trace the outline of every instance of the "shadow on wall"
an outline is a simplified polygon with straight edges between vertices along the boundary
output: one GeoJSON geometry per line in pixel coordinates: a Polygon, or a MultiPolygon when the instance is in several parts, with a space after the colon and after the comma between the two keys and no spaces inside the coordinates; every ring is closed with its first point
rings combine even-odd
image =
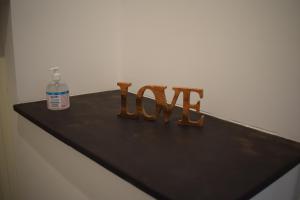
{"type": "Polygon", "coordinates": [[[4,55],[4,49],[6,37],[8,23],[9,5],[9,1],[7,0],[0,0],[0,57],[3,57],[4,55]]]}

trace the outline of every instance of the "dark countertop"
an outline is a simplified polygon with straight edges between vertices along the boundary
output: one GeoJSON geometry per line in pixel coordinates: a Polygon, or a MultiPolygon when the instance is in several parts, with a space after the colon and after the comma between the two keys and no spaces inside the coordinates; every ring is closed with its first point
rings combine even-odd
{"type": "MultiPolygon", "coordinates": [[[[205,116],[204,127],[180,127],[174,122],[180,117],[181,109],[176,107],[169,124],[164,125],[161,119],[154,122],[126,119],[117,117],[120,107],[120,91],[108,91],[71,97],[71,108],[63,111],[51,111],[47,110],[45,101],[14,105],[14,110],[58,139],[62,141],[147,193],[159,199],[180,199],[184,200],[203,199],[207,200],[226,199],[249,199],[294,167],[300,162],[300,144],[295,142],[225,121],[209,116],[205,116]]],[[[154,108],[153,100],[146,99],[146,109],[150,110],[154,108]]],[[[130,102],[134,104],[134,95],[130,94],[130,102]]]]}

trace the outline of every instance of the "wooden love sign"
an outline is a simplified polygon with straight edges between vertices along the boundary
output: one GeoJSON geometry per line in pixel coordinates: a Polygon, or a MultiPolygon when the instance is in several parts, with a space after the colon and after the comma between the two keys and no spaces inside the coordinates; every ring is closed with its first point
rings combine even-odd
{"type": "Polygon", "coordinates": [[[129,113],[127,105],[127,99],[128,89],[131,85],[131,83],[121,82],[116,83],[120,87],[121,95],[121,111],[118,116],[125,118],[133,119],[137,119],[142,116],[146,120],[155,120],[158,118],[161,111],[163,112],[164,122],[167,123],[178,98],[179,95],[182,91],[183,95],[183,105],[182,118],[176,122],[179,125],[203,126],[204,116],[200,114],[199,109],[200,111],[200,100],[195,104],[190,104],[190,95],[192,91],[198,94],[200,98],[203,98],[203,90],[201,89],[175,87],[173,89],[175,93],[172,100],[171,104],[168,104],[166,99],[165,92],[166,86],[150,85],[146,85],[139,89],[136,95],[136,113],[129,113]],[[155,114],[148,114],[145,110],[143,106],[143,102],[142,101],[144,93],[147,89],[152,91],[154,95],[156,104],[155,114]],[[195,109],[200,115],[200,119],[193,121],[190,119],[189,114],[190,109],[195,109]]]}

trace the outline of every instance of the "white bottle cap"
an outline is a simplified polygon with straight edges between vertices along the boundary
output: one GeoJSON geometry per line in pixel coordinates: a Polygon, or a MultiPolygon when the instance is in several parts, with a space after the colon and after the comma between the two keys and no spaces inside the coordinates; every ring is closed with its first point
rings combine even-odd
{"type": "Polygon", "coordinates": [[[52,67],[48,69],[51,71],[52,71],[52,80],[55,82],[57,82],[61,80],[61,74],[58,72],[59,68],[60,67],[52,67]]]}

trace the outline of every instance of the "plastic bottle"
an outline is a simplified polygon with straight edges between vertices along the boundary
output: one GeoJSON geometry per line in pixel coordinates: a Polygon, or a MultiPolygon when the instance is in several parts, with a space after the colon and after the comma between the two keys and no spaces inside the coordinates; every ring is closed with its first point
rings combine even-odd
{"type": "Polygon", "coordinates": [[[51,110],[62,110],[66,109],[70,107],[69,92],[68,86],[64,83],[61,82],[61,74],[57,71],[59,71],[59,68],[57,67],[52,67],[48,70],[52,71],[52,81],[48,84],[46,89],[47,103],[47,108],[51,110]]]}

